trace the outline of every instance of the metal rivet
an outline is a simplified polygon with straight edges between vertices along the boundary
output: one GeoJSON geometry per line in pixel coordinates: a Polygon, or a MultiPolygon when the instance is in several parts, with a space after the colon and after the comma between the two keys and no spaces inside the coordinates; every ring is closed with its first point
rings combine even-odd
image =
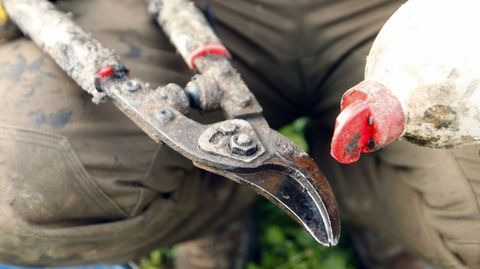
{"type": "Polygon", "coordinates": [[[129,80],[126,85],[128,91],[130,92],[134,92],[140,89],[141,86],[139,82],[135,80],[129,80]]]}
{"type": "Polygon", "coordinates": [[[223,126],[222,127],[222,131],[223,131],[225,135],[232,135],[236,130],[237,128],[238,127],[233,124],[227,124],[223,126]]]}
{"type": "Polygon", "coordinates": [[[164,109],[160,111],[160,115],[162,119],[162,120],[166,121],[170,121],[173,120],[175,115],[174,114],[171,110],[167,109],[164,109]]]}

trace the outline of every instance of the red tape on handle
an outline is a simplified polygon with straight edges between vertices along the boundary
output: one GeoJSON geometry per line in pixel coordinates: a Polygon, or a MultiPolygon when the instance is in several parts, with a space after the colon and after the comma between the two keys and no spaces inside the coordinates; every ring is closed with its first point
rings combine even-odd
{"type": "Polygon", "coordinates": [[[196,59],[210,55],[215,55],[219,56],[230,57],[230,54],[228,50],[223,45],[216,43],[212,43],[210,44],[206,44],[205,46],[195,49],[190,55],[187,60],[188,66],[192,69],[196,69],[195,62],[196,59]]]}

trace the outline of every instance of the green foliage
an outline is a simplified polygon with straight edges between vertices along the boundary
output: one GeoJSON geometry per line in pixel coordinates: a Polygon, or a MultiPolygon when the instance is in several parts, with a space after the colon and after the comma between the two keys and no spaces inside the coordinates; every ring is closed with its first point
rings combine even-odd
{"type": "Polygon", "coordinates": [[[163,249],[158,249],[150,253],[150,255],[141,259],[140,264],[140,268],[143,269],[162,269],[166,268],[165,265],[167,259],[171,259],[172,255],[172,250],[169,248],[161,248],[163,249]]]}

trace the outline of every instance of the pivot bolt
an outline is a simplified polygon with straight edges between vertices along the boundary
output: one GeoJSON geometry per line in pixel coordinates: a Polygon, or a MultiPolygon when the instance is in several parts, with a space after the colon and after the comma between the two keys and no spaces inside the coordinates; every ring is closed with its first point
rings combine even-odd
{"type": "Polygon", "coordinates": [[[229,145],[231,152],[234,154],[242,156],[250,156],[256,153],[257,151],[257,145],[255,142],[249,135],[245,134],[238,134],[231,137],[229,145]]]}

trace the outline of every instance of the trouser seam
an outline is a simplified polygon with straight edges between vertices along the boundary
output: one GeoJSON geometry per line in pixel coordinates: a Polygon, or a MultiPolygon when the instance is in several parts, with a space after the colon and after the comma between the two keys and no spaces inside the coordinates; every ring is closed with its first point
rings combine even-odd
{"type": "Polygon", "coordinates": [[[85,179],[77,181],[91,193],[90,197],[96,201],[96,204],[102,207],[108,211],[112,211],[112,210],[125,216],[128,216],[127,212],[123,209],[114,201],[102,191],[99,190],[99,186],[92,182],[93,180],[83,166],[77,156],[71,148],[66,138],[63,138],[61,143],[65,146],[63,151],[62,149],[62,154],[69,163],[76,173],[79,173],[79,177],[83,177],[85,179]],[[68,154],[65,153],[66,147],[70,149],[68,154]],[[106,200],[109,204],[103,204],[106,200]],[[102,197],[102,199],[99,198],[102,197]]]}
{"type": "MultiPolygon", "coordinates": [[[[414,188],[410,187],[418,196],[418,197],[422,202],[421,210],[422,210],[421,214],[423,215],[425,223],[428,224],[429,228],[435,233],[442,245],[445,251],[450,255],[450,259],[453,259],[455,262],[448,263],[448,266],[458,266],[465,267],[466,265],[460,258],[459,254],[450,248],[449,247],[446,239],[444,234],[429,221],[425,216],[426,215],[425,208],[429,203],[426,202],[423,193],[418,190],[414,188]]],[[[458,168],[461,169],[463,176],[467,181],[471,188],[471,185],[466,176],[463,169],[454,155],[448,150],[448,154],[455,159],[455,162],[458,168]]],[[[453,242],[449,237],[448,241],[453,242]]],[[[404,181],[405,184],[410,185],[404,181]]],[[[475,193],[472,194],[475,196],[475,193]]]]}
{"type": "MultiPolygon", "coordinates": [[[[142,177],[140,182],[143,184],[147,179],[147,178],[150,174],[153,167],[156,163],[157,158],[162,147],[161,143],[160,142],[157,146],[155,153],[154,153],[152,158],[147,169],[142,177]]],[[[144,188],[142,185],[139,190],[137,200],[134,206],[131,211],[128,215],[131,216],[135,216],[138,212],[140,209],[141,204],[145,194],[144,188]]]]}
{"type": "Polygon", "coordinates": [[[461,171],[464,179],[469,187],[470,192],[473,196],[475,201],[476,201],[477,214],[480,214],[480,198],[479,198],[474,190],[474,187],[470,181],[464,170],[464,169],[460,163],[457,158],[452,152],[451,150],[448,150],[448,154],[452,156],[455,161],[455,162],[461,171]]]}

